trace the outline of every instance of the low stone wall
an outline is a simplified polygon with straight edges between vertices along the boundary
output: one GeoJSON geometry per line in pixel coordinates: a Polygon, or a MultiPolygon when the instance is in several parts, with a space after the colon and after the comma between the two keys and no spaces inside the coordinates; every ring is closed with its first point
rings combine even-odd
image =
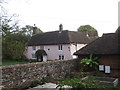
{"type": "Polygon", "coordinates": [[[76,60],[63,60],[55,61],[41,62],[33,63],[25,64],[15,65],[5,66],[1,66],[2,70],[2,86],[10,88],[14,88],[23,86],[24,85],[27,83],[31,82],[35,80],[41,81],[44,78],[48,78],[46,77],[52,78],[56,78],[60,77],[61,78],[65,78],[65,76],[71,72],[76,71],[78,67],[79,60],[75,59],[76,60]]]}

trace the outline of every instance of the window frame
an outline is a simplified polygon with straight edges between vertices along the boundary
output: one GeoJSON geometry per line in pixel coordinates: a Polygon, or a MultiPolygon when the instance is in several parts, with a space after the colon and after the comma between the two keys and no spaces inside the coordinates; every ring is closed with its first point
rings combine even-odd
{"type": "Polygon", "coordinates": [[[32,50],[36,50],[36,46],[32,46],[32,50]]]}
{"type": "Polygon", "coordinates": [[[64,60],[65,58],[65,56],[63,55],[59,55],[59,60],[64,60]]]}
{"type": "Polygon", "coordinates": [[[99,65],[99,71],[104,71],[104,65],[99,65]]]}
{"type": "Polygon", "coordinates": [[[105,73],[109,73],[107,74],[111,73],[111,67],[107,65],[106,67],[105,65],[105,73]]]}
{"type": "Polygon", "coordinates": [[[35,54],[32,54],[32,59],[36,59],[36,58],[35,54]]]}
{"type": "Polygon", "coordinates": [[[58,45],[58,50],[61,51],[63,50],[63,46],[62,45],[58,45]]]}

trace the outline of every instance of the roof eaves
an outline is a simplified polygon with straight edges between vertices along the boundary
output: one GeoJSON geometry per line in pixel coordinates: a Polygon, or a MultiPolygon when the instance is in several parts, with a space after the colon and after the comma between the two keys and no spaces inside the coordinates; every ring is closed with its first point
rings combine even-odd
{"type": "Polygon", "coordinates": [[[101,39],[101,37],[98,38],[88,44],[84,47],[75,52],[74,55],[78,55],[79,53],[80,52],[84,49],[91,45],[91,44],[95,42],[99,39],[101,39]]]}

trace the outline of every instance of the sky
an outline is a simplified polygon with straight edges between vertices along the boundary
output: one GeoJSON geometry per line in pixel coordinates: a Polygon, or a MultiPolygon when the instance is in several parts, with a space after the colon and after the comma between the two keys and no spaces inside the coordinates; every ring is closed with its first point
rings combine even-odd
{"type": "Polygon", "coordinates": [[[5,7],[7,10],[8,15],[16,14],[20,16],[18,16],[19,22],[19,24],[21,27],[25,25],[32,25],[37,24],[35,25],[43,31],[43,32],[54,31],[59,29],[59,24],[63,24],[63,28],[64,30],[77,31],[78,27],[82,26],[83,25],[88,25],[88,24],[92,26],[97,30],[100,37],[103,33],[111,33],[115,32],[118,27],[118,4],[119,0],[7,0],[9,1],[6,5],[5,3],[5,7]]]}

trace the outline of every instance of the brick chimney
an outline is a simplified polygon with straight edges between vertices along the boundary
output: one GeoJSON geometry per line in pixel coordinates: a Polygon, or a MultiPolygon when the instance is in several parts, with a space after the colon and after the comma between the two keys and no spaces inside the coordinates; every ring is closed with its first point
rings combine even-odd
{"type": "Polygon", "coordinates": [[[37,28],[34,23],[33,30],[33,35],[37,34],[36,31],[37,33],[37,28]]]}
{"type": "Polygon", "coordinates": [[[63,29],[63,25],[61,23],[59,26],[59,33],[61,33],[63,29]]]}

